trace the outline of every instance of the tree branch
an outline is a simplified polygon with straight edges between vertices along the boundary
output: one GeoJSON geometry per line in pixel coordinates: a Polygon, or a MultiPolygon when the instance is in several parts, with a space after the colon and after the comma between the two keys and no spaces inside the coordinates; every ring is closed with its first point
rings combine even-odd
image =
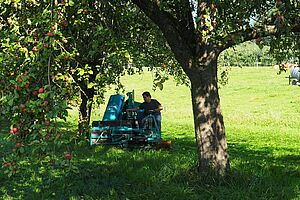
{"type": "MultiPolygon", "coordinates": [[[[160,29],[164,35],[172,50],[177,60],[184,66],[188,66],[188,62],[191,57],[195,53],[195,49],[194,45],[195,43],[194,38],[196,38],[194,28],[194,24],[190,22],[193,21],[191,13],[189,14],[187,13],[191,10],[184,11],[187,12],[182,14],[186,16],[186,19],[179,21],[173,16],[169,13],[161,10],[157,2],[146,0],[132,0],[132,2],[138,6],[160,29]]],[[[189,3],[189,1],[187,0],[183,3],[189,3]]]]}

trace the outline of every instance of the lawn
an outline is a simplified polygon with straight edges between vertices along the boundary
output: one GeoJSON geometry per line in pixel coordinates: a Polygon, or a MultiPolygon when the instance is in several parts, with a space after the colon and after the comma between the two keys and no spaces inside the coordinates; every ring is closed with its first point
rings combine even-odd
{"type": "MultiPolygon", "coordinates": [[[[0,172],[0,196],[4,199],[126,199],[176,199],[180,200],[185,199],[193,200],[206,199],[300,199],[300,106],[300,87],[288,85],[287,74],[276,75],[276,70],[269,68],[248,68],[232,68],[228,84],[219,89],[225,124],[230,156],[232,174],[224,181],[207,180],[197,176],[195,169],[197,158],[194,136],[192,110],[189,89],[184,86],[178,86],[172,79],[166,82],[163,90],[152,91],[152,80],[153,74],[149,72],[131,77],[127,76],[123,78],[127,91],[135,90],[135,100],[142,101],[141,93],[146,90],[150,91],[153,98],[157,98],[164,106],[162,123],[163,139],[172,139],[173,143],[171,150],[132,150],[101,146],[89,147],[82,143],[75,145],[71,147],[74,155],[70,165],[75,170],[68,171],[53,167],[46,163],[40,166],[38,161],[24,162],[22,166],[22,171],[10,179],[0,172]]],[[[7,143],[2,139],[7,130],[2,120],[1,125],[2,135],[0,145],[1,154],[6,151],[7,143]]],[[[70,114],[66,127],[76,127],[76,108],[70,114]]],[[[106,106],[103,105],[93,111],[93,120],[100,120],[106,106]]]]}

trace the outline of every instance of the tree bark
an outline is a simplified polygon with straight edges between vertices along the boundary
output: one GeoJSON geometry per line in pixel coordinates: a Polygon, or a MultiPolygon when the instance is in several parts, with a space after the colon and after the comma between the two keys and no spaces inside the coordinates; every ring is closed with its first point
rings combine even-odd
{"type": "Polygon", "coordinates": [[[79,109],[79,120],[78,127],[80,134],[85,133],[88,138],[88,129],[90,121],[91,114],[92,108],[92,103],[88,101],[92,101],[94,94],[94,90],[93,88],[89,89],[85,87],[83,87],[81,93],[81,101],[82,99],[79,109]]]}
{"type": "Polygon", "coordinates": [[[192,101],[194,120],[195,134],[198,151],[199,163],[198,170],[203,173],[214,172],[220,175],[224,175],[228,172],[230,167],[229,162],[229,158],[227,150],[227,144],[225,134],[225,128],[223,118],[220,107],[220,101],[217,83],[217,61],[215,59],[210,62],[210,65],[205,67],[204,70],[195,64],[193,68],[194,73],[188,73],[191,83],[191,91],[192,101]],[[202,69],[200,70],[195,70],[196,69],[202,69]]]}

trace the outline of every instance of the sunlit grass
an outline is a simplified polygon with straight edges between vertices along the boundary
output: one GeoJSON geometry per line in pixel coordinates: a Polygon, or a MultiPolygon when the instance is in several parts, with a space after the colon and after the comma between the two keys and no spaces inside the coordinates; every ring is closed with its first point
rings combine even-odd
{"type": "MultiPolygon", "coordinates": [[[[233,68],[230,73],[229,84],[219,89],[229,148],[232,174],[224,181],[204,180],[197,175],[195,168],[197,161],[197,155],[194,137],[193,120],[191,101],[189,89],[184,86],[178,86],[171,80],[166,82],[163,91],[152,91],[152,76],[151,72],[123,78],[127,92],[134,89],[136,101],[142,101],[141,92],[150,90],[152,97],[159,100],[164,108],[162,126],[164,139],[172,139],[173,145],[171,150],[133,150],[102,146],[88,147],[84,142],[72,147],[74,157],[70,163],[78,169],[73,172],[69,173],[60,169],[54,169],[46,165],[40,166],[35,162],[23,162],[23,172],[9,179],[0,172],[0,196],[6,199],[148,199],[244,199],[300,199],[300,130],[300,109],[299,105],[300,97],[300,87],[288,85],[287,74],[276,75],[277,71],[270,68],[233,68]]],[[[70,114],[65,130],[73,131],[76,127],[78,114],[75,108],[70,114]]],[[[92,120],[97,120],[101,119],[106,105],[94,109],[92,120]]],[[[5,145],[1,142],[1,152],[5,151],[5,145]]]]}

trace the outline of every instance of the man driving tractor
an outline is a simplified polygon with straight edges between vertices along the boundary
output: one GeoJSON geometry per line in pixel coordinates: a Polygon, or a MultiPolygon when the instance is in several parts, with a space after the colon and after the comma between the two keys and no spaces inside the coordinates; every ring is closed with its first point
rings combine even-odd
{"type": "Polygon", "coordinates": [[[150,93],[146,91],[147,92],[143,92],[142,97],[143,95],[144,102],[142,103],[137,107],[135,107],[131,109],[126,109],[126,111],[135,111],[139,109],[143,109],[144,111],[144,117],[146,117],[150,114],[154,115],[155,118],[158,126],[159,131],[161,131],[161,112],[159,111],[163,110],[163,108],[161,104],[155,99],[152,99],[150,93]]]}
{"type": "MultiPolygon", "coordinates": [[[[161,148],[161,115],[162,105],[156,100],[151,98],[150,92],[144,92],[142,95],[145,102],[141,103],[134,101],[134,91],[127,93],[128,98],[125,102],[125,96],[118,94],[111,95],[109,100],[102,120],[93,121],[90,133],[90,145],[99,144],[105,144],[118,145],[124,147],[135,145],[140,146],[149,145],[154,147],[161,148]]],[[[167,144],[168,148],[171,145],[167,144]]]]}

